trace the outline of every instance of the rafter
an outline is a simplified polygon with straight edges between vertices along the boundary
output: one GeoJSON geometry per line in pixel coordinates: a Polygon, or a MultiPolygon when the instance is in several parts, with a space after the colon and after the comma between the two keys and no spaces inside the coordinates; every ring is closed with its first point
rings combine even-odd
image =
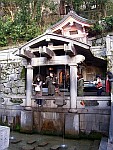
{"type": "Polygon", "coordinates": [[[43,47],[39,47],[39,53],[43,56],[47,57],[48,58],[52,58],[52,56],[55,56],[55,53],[48,48],[49,47],[44,46],[43,47]]]}
{"type": "Polygon", "coordinates": [[[64,51],[70,56],[74,56],[76,51],[75,52],[75,48],[73,44],[69,43],[70,44],[64,44],[64,51]]]}

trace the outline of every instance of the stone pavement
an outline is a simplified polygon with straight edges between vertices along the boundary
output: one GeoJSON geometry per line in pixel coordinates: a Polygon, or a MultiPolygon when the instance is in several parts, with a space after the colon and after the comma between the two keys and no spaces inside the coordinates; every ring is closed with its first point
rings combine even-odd
{"type": "Polygon", "coordinates": [[[35,134],[26,134],[14,132],[12,132],[11,135],[12,136],[16,139],[12,140],[10,140],[10,144],[8,150],[64,150],[59,147],[62,145],[67,145],[67,149],[66,150],[98,150],[99,148],[100,141],[98,140],[86,140],[76,139],[78,140],[70,139],[64,139],[63,137],[57,136],[50,136],[35,134]]]}

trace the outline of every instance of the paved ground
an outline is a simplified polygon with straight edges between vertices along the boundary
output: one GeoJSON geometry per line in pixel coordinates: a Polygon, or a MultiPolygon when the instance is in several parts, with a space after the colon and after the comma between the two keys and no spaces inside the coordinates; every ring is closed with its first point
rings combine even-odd
{"type": "MultiPolygon", "coordinates": [[[[39,150],[50,150],[51,148],[55,149],[55,145],[59,146],[63,144],[68,146],[67,150],[98,150],[100,142],[99,140],[93,140],[95,141],[87,140],[80,140],[64,139],[63,137],[55,136],[49,136],[34,134],[25,134],[14,132],[10,135],[12,136],[16,139],[14,140],[12,140],[12,143],[10,139],[10,144],[8,150],[34,150],[32,149],[39,150]],[[28,149],[27,147],[28,145],[28,149]]],[[[62,150],[64,150],[63,148],[62,150]]]]}

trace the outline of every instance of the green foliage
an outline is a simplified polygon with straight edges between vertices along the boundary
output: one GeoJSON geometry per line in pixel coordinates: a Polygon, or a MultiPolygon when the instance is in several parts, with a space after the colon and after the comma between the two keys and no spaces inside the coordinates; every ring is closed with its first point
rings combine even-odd
{"type": "Polygon", "coordinates": [[[102,24],[105,28],[106,32],[107,30],[108,32],[113,30],[113,16],[108,16],[102,20],[102,24]]]}
{"type": "Polygon", "coordinates": [[[112,14],[113,13],[112,9],[113,11],[113,1],[107,0],[71,0],[71,3],[70,0],[67,0],[68,2],[77,13],[78,14],[79,14],[83,17],[87,18],[88,19],[95,20],[99,20],[107,16],[108,15],[112,14]]]}
{"type": "Polygon", "coordinates": [[[18,99],[14,98],[16,99],[11,99],[10,101],[15,104],[19,104],[23,103],[23,100],[22,99],[18,99]]]}
{"type": "Polygon", "coordinates": [[[97,22],[93,25],[89,31],[91,37],[92,36],[101,35],[105,34],[109,32],[112,32],[113,30],[113,16],[111,15],[112,16],[108,16],[104,18],[98,22],[97,22]]]}
{"type": "MultiPolygon", "coordinates": [[[[14,44],[28,41],[43,33],[45,29],[47,29],[49,22],[47,24],[47,21],[44,22],[42,12],[42,8],[49,8],[45,11],[45,15],[49,15],[46,12],[50,10],[51,14],[59,13],[57,11],[57,4],[52,1],[48,0],[1,0],[0,7],[2,8],[1,11],[3,14],[0,19],[0,46],[6,46],[14,44]]],[[[89,13],[88,11],[91,10],[94,5],[96,5],[96,11],[100,11],[100,9],[104,11],[109,1],[110,0],[97,0],[99,1],[91,0],[66,0],[68,1],[64,1],[72,7],[76,12],[82,16],[81,14],[83,14],[83,17],[88,17],[89,13]],[[83,12],[87,11],[87,15],[84,15],[85,13],[83,12]]],[[[113,17],[107,17],[102,20],[102,24],[96,23],[93,28],[91,28],[92,35],[93,34],[100,34],[105,30],[106,32],[112,30],[113,30],[113,17]]],[[[51,24],[55,23],[53,19],[50,24],[51,24]]],[[[104,12],[100,12],[103,16],[104,12]]]]}
{"type": "Polygon", "coordinates": [[[25,67],[23,67],[21,73],[21,77],[22,79],[25,78],[25,71],[26,73],[25,67]]]}
{"type": "Polygon", "coordinates": [[[16,44],[17,42],[21,42],[30,40],[35,37],[41,34],[41,31],[39,27],[38,29],[37,22],[33,21],[32,22],[32,23],[27,24],[26,22],[26,25],[24,21],[23,23],[22,20],[20,22],[16,20],[14,21],[16,22],[11,22],[8,18],[4,23],[2,19],[0,19],[0,46],[6,46],[10,44],[16,44]]]}
{"type": "Polygon", "coordinates": [[[2,0],[4,7],[5,12],[4,10],[5,15],[4,16],[0,18],[0,46],[5,46],[23,42],[25,41],[25,42],[30,40],[41,34],[45,28],[45,25],[42,23],[41,8],[42,5],[47,6],[53,11],[55,8],[54,4],[52,2],[50,6],[49,5],[50,4],[49,0],[20,0],[22,1],[16,0],[2,0]],[[9,12],[7,11],[10,10],[9,12]],[[49,4],[48,3],[49,1],[49,4]],[[12,14],[14,15],[11,15],[12,14]]]}
{"type": "Polygon", "coordinates": [[[89,30],[88,33],[90,34],[87,36],[91,37],[89,36],[93,37],[92,36],[102,35],[104,28],[105,27],[100,24],[98,23],[100,22],[96,22],[89,30]]]}

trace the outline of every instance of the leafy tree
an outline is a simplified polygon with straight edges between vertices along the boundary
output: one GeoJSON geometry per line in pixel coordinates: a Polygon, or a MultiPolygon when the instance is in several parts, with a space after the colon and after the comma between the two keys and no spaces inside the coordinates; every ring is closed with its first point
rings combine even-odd
{"type": "Polygon", "coordinates": [[[68,0],[66,2],[79,14],[89,19],[93,19],[93,18],[97,20],[101,19],[102,18],[107,16],[107,12],[109,6],[110,8],[110,5],[113,5],[113,2],[109,1],[111,0],[70,0],[72,1],[68,0]]]}
{"type": "Polygon", "coordinates": [[[33,38],[37,36],[43,32],[45,28],[45,25],[41,23],[43,22],[42,17],[42,7],[44,8],[49,7],[52,12],[55,8],[54,3],[49,1],[50,0],[1,0],[0,5],[1,9],[2,7],[3,16],[1,16],[0,23],[0,46],[4,46],[18,42],[31,40],[33,38]]]}
{"type": "MultiPolygon", "coordinates": [[[[48,27],[49,23],[52,24],[53,20],[50,21],[52,22],[44,21],[44,17],[48,19],[49,14],[58,14],[57,8],[58,8],[57,4],[53,2],[55,1],[49,0],[1,0],[0,3],[1,13],[2,11],[0,18],[0,46],[4,46],[15,43],[20,42],[31,40],[33,38],[44,32],[44,30],[48,27]]],[[[97,20],[104,17],[103,21],[101,22],[106,26],[104,29],[102,24],[95,24],[93,29],[92,27],[92,33],[96,33],[98,30],[100,34],[105,28],[106,32],[111,29],[113,29],[112,23],[113,19],[108,17],[106,19],[108,5],[110,6],[111,3],[110,0],[64,0],[67,4],[79,14],[84,17],[89,19],[96,18],[92,16],[96,14],[97,20]],[[90,16],[88,15],[91,14],[90,16]]]]}

